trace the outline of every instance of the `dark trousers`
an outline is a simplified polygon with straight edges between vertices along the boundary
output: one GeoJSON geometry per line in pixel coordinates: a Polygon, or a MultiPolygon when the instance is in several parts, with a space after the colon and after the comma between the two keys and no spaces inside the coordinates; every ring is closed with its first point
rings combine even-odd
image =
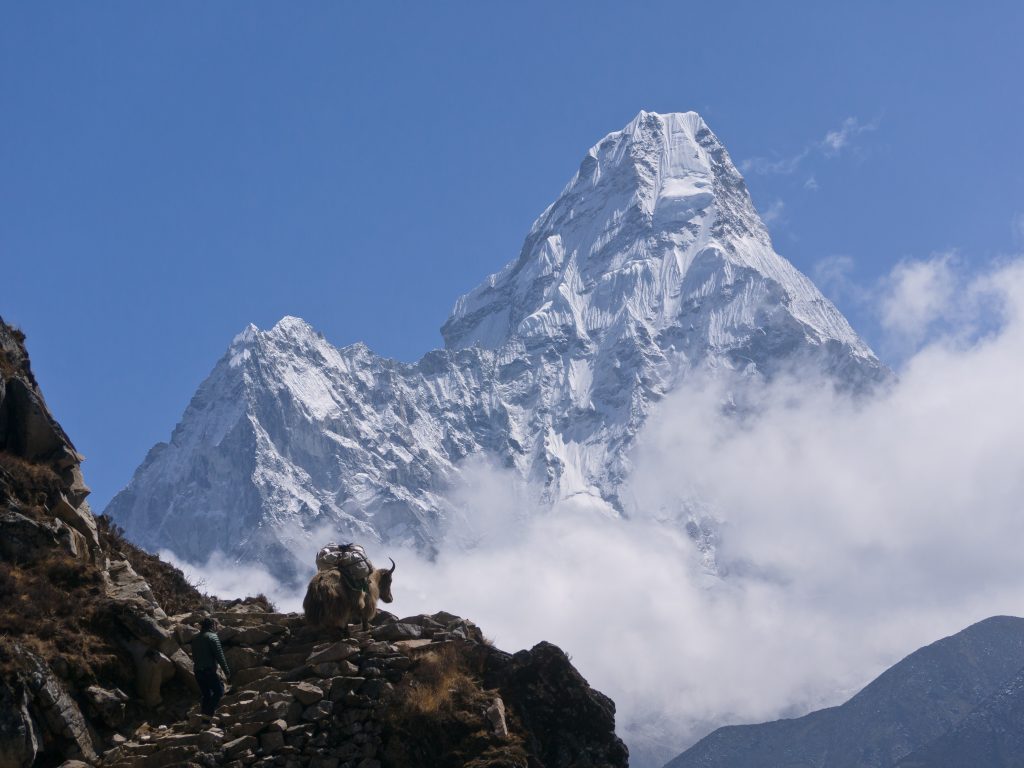
{"type": "Polygon", "coordinates": [[[195,676],[200,689],[201,699],[201,710],[203,715],[212,716],[224,693],[224,686],[219,677],[216,668],[210,669],[195,670],[195,676]]]}

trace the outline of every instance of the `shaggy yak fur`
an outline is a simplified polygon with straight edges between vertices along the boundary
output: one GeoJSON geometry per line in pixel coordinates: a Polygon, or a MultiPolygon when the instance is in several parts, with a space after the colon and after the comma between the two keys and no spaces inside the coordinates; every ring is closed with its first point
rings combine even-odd
{"type": "Polygon", "coordinates": [[[349,624],[359,620],[364,631],[369,628],[369,622],[376,616],[378,599],[388,604],[392,602],[391,586],[395,565],[392,559],[392,567],[388,569],[374,569],[367,579],[367,591],[354,591],[346,582],[337,567],[320,571],[310,580],[303,603],[303,607],[307,621],[314,626],[334,626],[346,631],[349,624]]]}

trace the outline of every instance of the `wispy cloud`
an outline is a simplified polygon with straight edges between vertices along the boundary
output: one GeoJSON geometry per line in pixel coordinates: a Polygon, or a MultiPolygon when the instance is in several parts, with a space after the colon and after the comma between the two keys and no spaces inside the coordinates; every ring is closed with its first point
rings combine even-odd
{"type": "Polygon", "coordinates": [[[752,158],[742,161],[741,168],[745,173],[752,173],[762,175],[772,175],[777,174],[788,175],[795,172],[810,153],[810,149],[808,148],[795,155],[784,157],[775,157],[771,158],[761,157],[752,158]]]}
{"type": "Polygon", "coordinates": [[[859,298],[859,286],[851,279],[854,268],[854,261],[850,256],[838,254],[822,258],[814,265],[813,272],[814,283],[828,296],[838,302],[853,295],[854,298],[859,298]]]}
{"type": "MultiPolygon", "coordinates": [[[[810,143],[797,153],[788,156],[760,157],[750,158],[742,161],[740,167],[743,172],[761,175],[791,175],[801,168],[805,161],[814,156],[829,158],[835,157],[853,146],[855,138],[864,133],[877,130],[880,124],[878,118],[865,123],[854,117],[847,117],[837,129],[828,131],[822,139],[810,143]]],[[[812,175],[803,185],[809,189],[818,189],[818,183],[812,175]]]]}
{"type": "Polygon", "coordinates": [[[783,219],[785,205],[784,201],[780,199],[776,199],[766,210],[761,213],[761,219],[765,224],[780,223],[783,219]]]}
{"type": "Polygon", "coordinates": [[[857,118],[851,117],[845,120],[839,129],[828,132],[818,145],[827,156],[834,156],[850,145],[853,138],[863,133],[876,130],[879,125],[879,120],[875,119],[868,123],[861,123],[857,118]]]}

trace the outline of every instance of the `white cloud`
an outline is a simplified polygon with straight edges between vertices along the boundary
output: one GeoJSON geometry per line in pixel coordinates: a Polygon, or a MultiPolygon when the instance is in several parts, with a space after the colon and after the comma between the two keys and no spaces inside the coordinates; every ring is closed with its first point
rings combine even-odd
{"type": "Polygon", "coordinates": [[[159,550],[160,558],[181,569],[189,580],[196,584],[199,591],[225,598],[248,596],[264,593],[280,610],[301,610],[301,595],[283,585],[262,566],[253,564],[240,564],[228,558],[221,552],[215,551],[205,563],[197,564],[184,561],[170,550],[159,550]]]}
{"type": "Polygon", "coordinates": [[[848,295],[857,291],[857,287],[851,278],[854,267],[854,262],[852,258],[845,255],[838,254],[821,259],[814,265],[813,278],[816,286],[827,295],[837,301],[848,295]]]}
{"type": "Polygon", "coordinates": [[[747,159],[741,162],[741,170],[745,173],[752,173],[760,175],[778,174],[787,175],[794,173],[810,152],[808,147],[795,155],[779,158],[756,157],[747,159]]]}
{"type": "Polygon", "coordinates": [[[776,199],[766,210],[761,213],[761,219],[766,224],[770,224],[782,221],[785,207],[784,201],[780,199],[776,199]]]}
{"type": "Polygon", "coordinates": [[[877,130],[879,123],[877,119],[865,124],[854,117],[850,117],[844,120],[840,128],[828,132],[819,144],[827,156],[835,155],[850,145],[852,139],[856,136],[865,132],[877,130]]]}
{"type": "MultiPolygon", "coordinates": [[[[800,371],[767,387],[720,378],[695,380],[659,405],[641,436],[633,474],[623,495],[630,519],[615,519],[603,503],[582,498],[551,512],[526,514],[531,496],[512,474],[478,462],[467,469],[465,484],[454,497],[474,522],[471,551],[449,546],[431,563],[410,552],[372,552],[375,561],[390,553],[397,562],[394,611],[402,615],[445,609],[473,619],[500,647],[514,651],[545,639],[564,647],[589,682],[616,700],[620,731],[631,745],[633,766],[656,766],[719,723],[763,721],[839,702],[906,653],[989,615],[1020,612],[1024,591],[1019,549],[1024,533],[1024,409],[1017,407],[1024,370],[1024,262],[1017,261],[949,289],[949,263],[938,257],[930,262],[901,264],[891,281],[892,323],[896,329],[948,328],[942,313],[990,333],[937,338],[907,359],[895,384],[867,402],[854,402],[800,371]],[[721,521],[717,554],[725,578],[708,573],[702,554],[677,521],[711,513],[721,521]],[[721,414],[724,401],[740,407],[741,419],[721,414]]],[[[238,569],[214,561],[209,589],[277,592],[248,571],[232,582],[220,582],[238,569]]],[[[841,257],[833,263],[841,274],[847,266],[841,257]]]]}
{"type": "Polygon", "coordinates": [[[954,256],[950,253],[936,255],[926,260],[904,261],[897,266],[883,285],[880,297],[881,322],[884,329],[901,341],[915,345],[925,338],[932,326],[941,319],[949,318],[956,306],[953,300],[958,280],[954,272],[954,256]]]}
{"type": "MultiPolygon", "coordinates": [[[[848,117],[837,129],[828,131],[822,139],[811,143],[795,154],[781,157],[756,157],[747,159],[741,162],[740,167],[743,172],[761,175],[791,175],[802,167],[805,160],[815,155],[832,158],[853,145],[854,138],[866,132],[877,130],[881,121],[877,119],[862,124],[857,117],[848,117]]],[[[805,189],[818,190],[818,181],[812,176],[804,182],[805,189]]]]}

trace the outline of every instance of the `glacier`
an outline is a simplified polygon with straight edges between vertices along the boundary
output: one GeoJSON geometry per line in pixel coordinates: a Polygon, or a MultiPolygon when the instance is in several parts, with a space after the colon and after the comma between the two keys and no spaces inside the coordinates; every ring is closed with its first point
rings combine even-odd
{"type": "Polygon", "coordinates": [[[889,372],[812,282],[776,252],[738,171],[723,146],[698,114],[641,112],[624,129],[608,134],[589,150],[559,197],[534,223],[517,258],[458,300],[441,330],[445,345],[411,364],[381,357],[362,344],[336,348],[300,318],[286,317],[266,331],[251,325],[239,334],[195,394],[168,442],[156,445],[106,509],[134,541],[150,549],[168,549],[184,560],[201,563],[217,550],[241,562],[261,562],[286,582],[299,580],[310,564],[300,561],[326,530],[335,538],[412,546],[429,555],[437,551],[448,528],[473,510],[458,510],[450,495],[469,459],[482,456],[522,478],[537,510],[582,497],[613,517],[632,513],[622,495],[637,434],[658,402],[694,374],[723,369],[745,377],[770,377],[799,363],[812,365],[844,388],[863,391],[886,379],[889,372]]]}

